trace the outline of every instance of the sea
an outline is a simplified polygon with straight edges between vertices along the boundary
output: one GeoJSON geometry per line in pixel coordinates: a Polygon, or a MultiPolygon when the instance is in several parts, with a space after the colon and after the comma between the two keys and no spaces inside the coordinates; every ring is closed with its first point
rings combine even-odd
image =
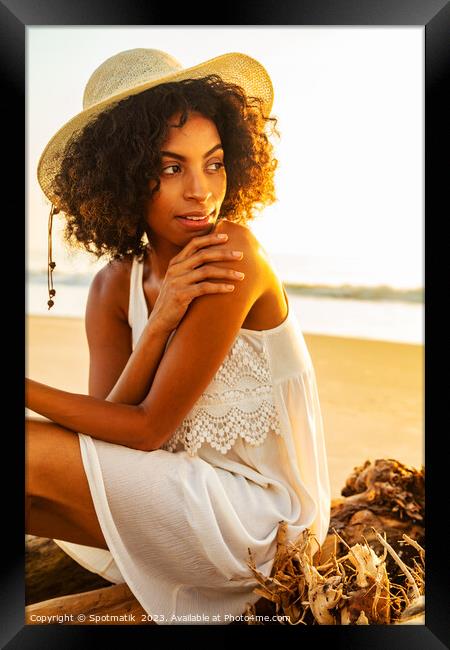
{"type": "MultiPolygon", "coordinates": [[[[295,314],[304,334],[318,334],[424,345],[424,289],[419,282],[413,283],[392,273],[384,275],[373,272],[373,267],[352,261],[346,264],[339,258],[334,259],[280,254],[271,254],[271,260],[286,290],[291,309],[295,314]]],[[[27,315],[83,318],[90,284],[96,271],[86,269],[79,273],[54,271],[53,280],[56,295],[52,309],[48,310],[47,303],[48,297],[46,272],[38,269],[27,269],[25,302],[27,315]]]]}

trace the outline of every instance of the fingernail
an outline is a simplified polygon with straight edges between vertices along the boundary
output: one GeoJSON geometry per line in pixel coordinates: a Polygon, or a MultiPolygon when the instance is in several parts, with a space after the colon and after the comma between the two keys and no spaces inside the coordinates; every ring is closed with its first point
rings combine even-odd
{"type": "Polygon", "coordinates": [[[228,239],[228,235],[226,234],[218,234],[217,237],[219,239],[228,239]]]}
{"type": "Polygon", "coordinates": [[[245,274],[241,272],[237,271],[234,271],[234,275],[239,278],[241,278],[241,279],[245,277],[245,274]]]}
{"type": "Polygon", "coordinates": [[[244,255],[242,251],[233,251],[232,254],[234,257],[239,258],[244,255]]]}

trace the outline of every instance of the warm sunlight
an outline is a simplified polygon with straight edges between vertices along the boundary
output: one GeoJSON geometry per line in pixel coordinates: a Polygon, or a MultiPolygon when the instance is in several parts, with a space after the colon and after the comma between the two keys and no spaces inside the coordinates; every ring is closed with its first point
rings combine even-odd
{"type": "Polygon", "coordinates": [[[27,27],[27,225],[25,423],[26,624],[229,625],[233,624],[368,625],[423,624],[425,603],[424,444],[424,27],[47,27],[27,27]],[[264,137],[269,116],[277,118],[280,139],[264,137]]]}
{"type": "MultiPolygon", "coordinates": [[[[272,114],[279,118],[280,140],[274,139],[279,165],[276,177],[278,201],[249,225],[270,255],[284,281],[289,284],[334,287],[346,284],[354,287],[352,295],[360,295],[360,287],[390,287],[394,290],[423,288],[423,29],[418,27],[254,28],[31,27],[27,29],[27,123],[28,129],[27,262],[30,273],[28,310],[40,313],[45,282],[48,204],[38,185],[35,171],[40,154],[51,135],[81,109],[83,87],[96,65],[117,51],[137,47],[168,48],[186,67],[228,51],[244,52],[260,60],[270,73],[276,93],[272,114]]],[[[88,279],[103,263],[86,254],[64,248],[61,239],[62,219],[54,219],[55,283],[66,281],[72,293],[67,305],[57,303],[63,314],[83,314],[88,279]]],[[[409,303],[400,328],[414,321],[418,339],[421,313],[411,314],[409,303]]],[[[314,316],[311,326],[319,332],[321,325],[314,316]]]]}

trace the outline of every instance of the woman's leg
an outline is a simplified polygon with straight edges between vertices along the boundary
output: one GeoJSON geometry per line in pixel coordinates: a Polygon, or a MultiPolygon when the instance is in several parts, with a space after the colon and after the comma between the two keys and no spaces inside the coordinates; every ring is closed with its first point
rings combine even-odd
{"type": "Polygon", "coordinates": [[[25,471],[26,475],[26,532],[37,536],[68,541],[104,549],[108,549],[96,515],[82,461],[78,435],[72,431],[49,421],[27,418],[26,425],[25,471]]]}

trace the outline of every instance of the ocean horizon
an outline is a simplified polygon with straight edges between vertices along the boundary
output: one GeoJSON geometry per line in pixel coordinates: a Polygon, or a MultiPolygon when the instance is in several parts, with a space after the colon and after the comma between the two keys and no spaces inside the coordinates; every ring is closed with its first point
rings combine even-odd
{"type": "MultiPolygon", "coordinates": [[[[424,290],[420,263],[405,259],[401,261],[384,253],[380,262],[373,257],[312,255],[270,252],[270,261],[275,271],[284,284],[290,305],[305,333],[362,338],[419,344],[424,343],[424,290]]],[[[76,254],[63,249],[57,260],[57,266],[53,274],[53,282],[56,293],[53,309],[48,310],[47,273],[42,254],[30,254],[26,273],[26,313],[31,315],[84,318],[90,282],[105,262],[93,261],[89,256],[76,254]]]]}
{"type": "MultiPolygon", "coordinates": [[[[309,284],[283,280],[283,284],[292,294],[302,295],[369,300],[376,300],[415,303],[424,303],[424,287],[403,288],[386,284],[370,285],[355,285],[347,283],[339,284],[309,284]]],[[[88,287],[94,276],[95,272],[82,272],[76,273],[60,272],[57,281],[54,274],[54,283],[76,287],[88,287]]],[[[27,284],[40,285],[47,284],[47,273],[42,271],[28,270],[26,274],[27,284]]]]}
{"type": "MultiPolygon", "coordinates": [[[[424,289],[420,287],[403,288],[386,285],[318,284],[295,283],[283,280],[291,309],[295,314],[304,333],[360,338],[417,344],[424,344],[424,289]]],[[[56,293],[54,306],[48,311],[47,274],[40,271],[28,270],[26,274],[26,314],[39,316],[84,318],[86,303],[90,284],[95,273],[91,272],[69,273],[61,272],[53,278],[56,293]]]]}

